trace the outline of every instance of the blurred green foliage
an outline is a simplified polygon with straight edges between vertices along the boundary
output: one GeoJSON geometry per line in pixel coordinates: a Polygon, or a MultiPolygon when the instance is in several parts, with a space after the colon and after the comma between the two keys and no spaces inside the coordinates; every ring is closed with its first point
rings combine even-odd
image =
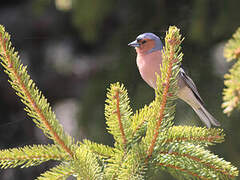
{"type": "Polygon", "coordinates": [[[99,0],[90,1],[88,0],[82,0],[80,1],[75,1],[73,2],[72,17],[72,22],[74,26],[78,29],[79,33],[81,33],[84,41],[88,43],[94,43],[98,40],[99,34],[102,30],[104,23],[104,22],[109,15],[113,10],[114,6],[114,1],[112,0],[103,0],[105,1],[99,0]]]}
{"type": "Polygon", "coordinates": [[[223,93],[223,102],[222,106],[225,110],[223,112],[229,115],[230,115],[235,108],[239,109],[240,107],[240,28],[238,28],[236,32],[233,34],[233,38],[231,38],[225,46],[224,51],[224,56],[227,60],[228,61],[236,60],[237,61],[231,68],[228,73],[224,75],[225,80],[224,81],[226,88],[224,88],[223,93]]]}

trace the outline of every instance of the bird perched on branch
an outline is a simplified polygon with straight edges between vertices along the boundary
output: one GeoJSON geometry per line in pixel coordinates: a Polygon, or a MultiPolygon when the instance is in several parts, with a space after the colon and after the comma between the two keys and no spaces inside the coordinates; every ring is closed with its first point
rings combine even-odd
{"type": "MultiPolygon", "coordinates": [[[[141,75],[145,82],[150,86],[155,89],[156,87],[156,81],[157,79],[156,74],[161,75],[160,69],[160,65],[162,64],[162,54],[163,45],[159,37],[152,33],[145,33],[137,36],[136,40],[128,44],[130,47],[135,47],[137,54],[137,60],[136,58],[138,68],[141,75]]],[[[203,104],[203,101],[198,92],[196,86],[190,77],[189,78],[184,71],[181,67],[178,76],[178,87],[179,85],[178,97],[190,105],[199,117],[204,124],[209,128],[213,125],[216,126],[220,126],[220,124],[206,109],[203,104]]]]}

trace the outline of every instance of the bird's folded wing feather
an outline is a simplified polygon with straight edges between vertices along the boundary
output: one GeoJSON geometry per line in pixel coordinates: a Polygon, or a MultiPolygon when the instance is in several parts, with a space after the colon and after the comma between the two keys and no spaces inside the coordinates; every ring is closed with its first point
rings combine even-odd
{"type": "Polygon", "coordinates": [[[180,71],[179,73],[180,77],[192,91],[196,97],[202,104],[203,106],[204,104],[204,103],[198,92],[197,88],[192,79],[188,76],[187,75],[182,67],[181,69],[180,67],[180,71]]]}

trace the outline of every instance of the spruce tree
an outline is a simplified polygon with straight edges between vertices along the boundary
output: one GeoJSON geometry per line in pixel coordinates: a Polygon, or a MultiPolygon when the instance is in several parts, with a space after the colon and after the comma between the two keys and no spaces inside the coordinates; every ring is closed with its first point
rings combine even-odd
{"type": "Polygon", "coordinates": [[[182,39],[179,29],[174,26],[170,26],[165,38],[165,44],[161,69],[161,75],[157,79],[157,88],[155,91],[156,96],[153,102],[134,112],[130,106],[130,102],[127,91],[123,84],[118,82],[110,85],[107,94],[105,109],[106,122],[108,131],[114,138],[114,146],[112,147],[87,140],[79,141],[67,134],[57,119],[56,116],[47,100],[30,77],[27,71],[27,67],[22,64],[17,53],[10,42],[10,36],[5,30],[3,26],[0,26],[0,53],[1,63],[4,68],[5,73],[9,76],[9,82],[16,92],[25,106],[25,110],[35,123],[48,138],[52,140],[52,144],[46,145],[35,145],[3,150],[0,151],[0,164],[1,168],[14,168],[18,166],[25,168],[32,166],[36,166],[44,162],[51,160],[59,161],[59,164],[40,175],[37,179],[43,180],[48,179],[66,179],[70,176],[85,180],[88,179],[103,179],[134,180],[148,179],[162,171],[167,171],[178,179],[232,179],[238,175],[238,169],[229,163],[211,152],[207,147],[224,141],[224,134],[222,129],[181,126],[175,126],[173,122],[175,115],[175,109],[178,89],[177,82],[177,78],[183,55],[181,48],[182,39]]]}

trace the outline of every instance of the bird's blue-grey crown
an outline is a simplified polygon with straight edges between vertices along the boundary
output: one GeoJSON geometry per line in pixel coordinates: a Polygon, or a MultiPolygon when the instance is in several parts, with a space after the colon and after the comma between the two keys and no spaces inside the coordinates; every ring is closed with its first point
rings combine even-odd
{"type": "Polygon", "coordinates": [[[139,34],[141,35],[137,36],[136,41],[134,41],[131,43],[128,44],[131,45],[132,45],[134,42],[136,46],[138,44],[136,44],[138,40],[145,39],[150,39],[155,41],[155,47],[153,49],[149,50],[148,54],[149,53],[154,52],[154,51],[161,50],[163,47],[163,45],[159,37],[156,35],[152,33],[142,33],[144,34],[139,34]]]}

